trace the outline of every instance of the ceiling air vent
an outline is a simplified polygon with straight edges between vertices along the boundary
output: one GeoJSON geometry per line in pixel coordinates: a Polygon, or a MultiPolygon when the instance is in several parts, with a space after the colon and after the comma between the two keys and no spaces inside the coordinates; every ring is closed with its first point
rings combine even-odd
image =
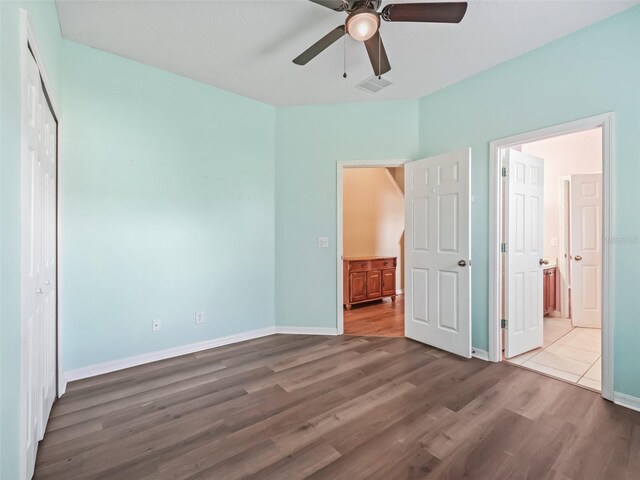
{"type": "Polygon", "coordinates": [[[355,86],[360,89],[368,92],[373,94],[378,92],[384,88],[387,87],[393,83],[389,78],[383,77],[379,79],[378,76],[373,75],[355,86]]]}

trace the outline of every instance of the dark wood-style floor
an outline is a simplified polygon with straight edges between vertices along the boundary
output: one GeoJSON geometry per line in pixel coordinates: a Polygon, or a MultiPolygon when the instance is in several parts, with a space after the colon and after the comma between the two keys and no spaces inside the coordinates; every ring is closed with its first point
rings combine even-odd
{"type": "Polygon", "coordinates": [[[463,359],[403,338],[292,336],[275,335],[117,372],[70,384],[66,395],[55,404],[47,431],[38,453],[36,478],[41,479],[281,479],[474,479],[637,480],[640,476],[640,413],[611,404],[593,392],[506,364],[463,359]]]}
{"type": "Polygon", "coordinates": [[[391,336],[404,337],[404,295],[399,295],[394,302],[388,299],[353,305],[351,310],[344,310],[344,333],[348,335],[381,336],[391,336]]]}

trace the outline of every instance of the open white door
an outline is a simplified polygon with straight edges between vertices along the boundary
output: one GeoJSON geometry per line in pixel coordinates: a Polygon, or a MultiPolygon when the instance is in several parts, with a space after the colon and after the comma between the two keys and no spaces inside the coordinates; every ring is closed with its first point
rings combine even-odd
{"type": "Polygon", "coordinates": [[[503,165],[506,169],[505,196],[508,205],[505,214],[506,244],[505,267],[505,286],[504,293],[506,318],[507,316],[505,355],[510,358],[539,347],[543,346],[543,281],[542,277],[543,241],[543,233],[544,163],[542,159],[513,150],[507,150],[503,165]]]}
{"type": "Polygon", "coordinates": [[[407,337],[465,357],[471,356],[470,187],[470,148],[411,162],[405,164],[405,293],[406,297],[405,320],[405,333],[407,337]]]}
{"type": "Polygon", "coordinates": [[[571,278],[571,299],[572,325],[580,327],[601,327],[602,309],[602,200],[602,173],[580,174],[571,176],[570,210],[571,278]]]}

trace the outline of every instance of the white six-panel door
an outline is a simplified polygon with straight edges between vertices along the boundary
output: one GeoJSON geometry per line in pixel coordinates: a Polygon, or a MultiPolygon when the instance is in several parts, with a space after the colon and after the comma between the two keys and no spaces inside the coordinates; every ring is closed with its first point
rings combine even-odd
{"type": "Polygon", "coordinates": [[[602,209],[602,173],[571,175],[570,204],[571,299],[572,325],[582,327],[601,327],[602,309],[602,209]]]}
{"type": "Polygon", "coordinates": [[[405,163],[405,336],[465,357],[471,357],[471,286],[470,233],[470,148],[460,151],[405,163]]]}
{"type": "Polygon", "coordinates": [[[505,183],[507,206],[505,214],[506,246],[505,271],[505,310],[507,319],[505,354],[508,359],[543,345],[543,294],[542,285],[543,233],[544,163],[542,159],[513,150],[508,150],[503,164],[506,168],[507,179],[505,183]]]}
{"type": "MultiPolygon", "coordinates": [[[[40,331],[40,339],[42,347],[41,362],[43,377],[41,386],[42,390],[43,408],[41,426],[45,427],[56,395],[56,343],[57,279],[56,253],[57,247],[57,153],[57,124],[47,103],[44,102],[41,135],[42,171],[40,175],[43,183],[41,192],[42,200],[41,208],[43,217],[40,227],[43,238],[42,251],[42,262],[41,289],[43,322],[40,331]]],[[[44,435],[44,428],[39,435],[41,440],[44,435]]]]}
{"type": "Polygon", "coordinates": [[[22,320],[22,367],[23,427],[22,444],[26,478],[32,477],[38,443],[43,437],[47,421],[56,393],[56,219],[57,125],[46,100],[36,62],[29,56],[23,88],[23,126],[22,203],[22,252],[21,265],[22,275],[21,298],[22,320]]]}

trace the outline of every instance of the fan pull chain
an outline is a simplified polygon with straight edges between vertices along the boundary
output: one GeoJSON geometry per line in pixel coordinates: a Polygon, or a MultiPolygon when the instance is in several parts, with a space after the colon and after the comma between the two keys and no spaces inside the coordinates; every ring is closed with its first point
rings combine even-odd
{"type": "Polygon", "coordinates": [[[344,35],[343,37],[343,41],[344,61],[344,69],[343,78],[347,79],[347,64],[346,41],[346,35],[344,35]]]}
{"type": "Polygon", "coordinates": [[[379,52],[378,74],[378,78],[380,81],[381,77],[381,36],[379,32],[378,31],[379,48],[379,52]]]}

